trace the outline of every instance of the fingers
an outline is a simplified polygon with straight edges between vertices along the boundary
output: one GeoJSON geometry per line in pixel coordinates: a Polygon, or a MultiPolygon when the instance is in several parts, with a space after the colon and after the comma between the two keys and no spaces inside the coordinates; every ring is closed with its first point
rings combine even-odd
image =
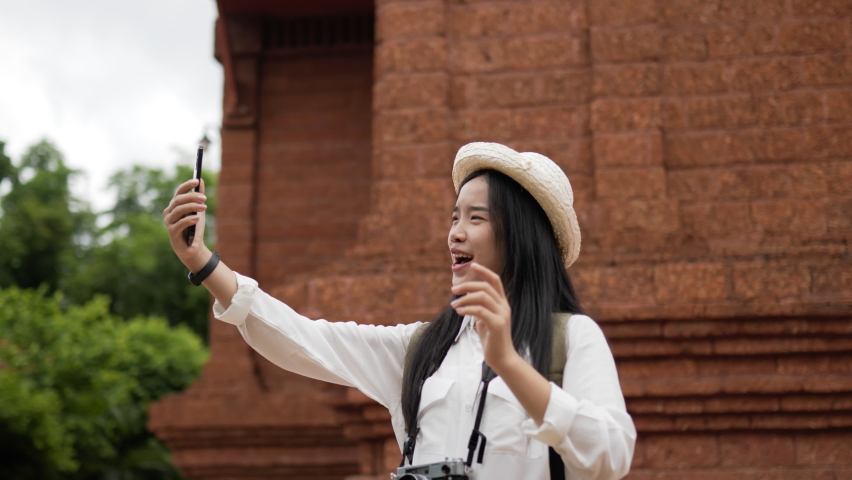
{"type": "Polygon", "coordinates": [[[511,322],[511,309],[505,296],[497,293],[493,287],[488,283],[481,281],[479,282],[465,282],[453,287],[453,293],[462,296],[452,301],[451,305],[460,316],[471,315],[484,321],[489,325],[499,327],[505,323],[511,322]]]}
{"type": "Polygon", "coordinates": [[[503,316],[496,313],[482,305],[477,304],[473,304],[456,308],[456,312],[463,317],[469,315],[473,316],[478,320],[482,320],[491,328],[497,328],[498,330],[511,323],[505,322],[503,316]]]}
{"type": "Polygon", "coordinates": [[[504,289],[499,275],[486,267],[476,262],[471,262],[471,269],[478,274],[499,293],[504,296],[504,289]]]}
{"type": "Polygon", "coordinates": [[[196,247],[200,248],[200,247],[204,242],[204,236],[203,229],[201,225],[200,220],[195,224],[199,227],[196,228],[196,233],[193,239],[192,246],[191,244],[190,248],[196,247]]]}
{"type": "Polygon", "coordinates": [[[471,305],[477,305],[482,306],[494,313],[498,313],[502,306],[496,301],[494,297],[484,292],[480,291],[478,292],[470,293],[451,302],[451,305],[458,311],[459,308],[465,307],[471,305]]]}
{"type": "Polygon", "coordinates": [[[461,315],[469,314],[477,316],[476,311],[481,313],[483,309],[499,318],[504,316],[501,311],[510,309],[499,275],[478,263],[472,262],[472,269],[485,281],[468,281],[452,287],[452,293],[462,296],[450,304],[461,315]]]}
{"type": "Polygon", "coordinates": [[[205,184],[203,180],[204,179],[200,179],[201,183],[199,193],[205,194],[205,184]]]}
{"type": "MultiPolygon", "coordinates": [[[[184,217],[168,227],[170,235],[179,235],[183,230],[192,225],[197,224],[200,220],[202,216],[196,215],[184,217]]],[[[198,239],[198,236],[195,237],[198,239]]]]}
{"type": "Polygon", "coordinates": [[[485,321],[489,325],[492,318],[493,313],[481,306],[477,305],[470,305],[457,309],[457,313],[462,316],[471,315],[475,317],[479,320],[485,321]]]}
{"type": "Polygon", "coordinates": [[[493,288],[489,283],[482,281],[468,281],[459,284],[452,287],[453,294],[458,295],[464,295],[481,291],[485,292],[497,299],[504,298],[504,295],[500,295],[498,291],[493,288]]]}
{"type": "Polygon", "coordinates": [[[189,213],[200,213],[206,211],[207,207],[205,204],[192,202],[193,203],[187,203],[174,207],[165,217],[165,223],[168,227],[176,223],[189,213]]]}
{"type": "Polygon", "coordinates": [[[190,192],[175,195],[166,208],[163,213],[164,217],[170,214],[176,207],[193,202],[202,203],[206,200],[206,196],[202,193],[198,192],[198,193],[190,191],[190,192]]]}
{"type": "Polygon", "coordinates": [[[176,196],[180,194],[186,193],[196,186],[199,180],[193,178],[188,180],[180,185],[177,189],[175,195],[176,196]]]}

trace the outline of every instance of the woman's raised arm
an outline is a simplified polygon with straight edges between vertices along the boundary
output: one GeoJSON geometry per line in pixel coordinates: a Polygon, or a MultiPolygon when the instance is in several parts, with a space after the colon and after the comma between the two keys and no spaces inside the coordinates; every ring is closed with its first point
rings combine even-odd
{"type": "MultiPolygon", "coordinates": [[[[217,300],[212,309],[217,319],[235,325],[251,347],[283,369],[315,379],[354,387],[389,408],[399,403],[403,367],[402,363],[408,342],[419,324],[401,325],[393,327],[314,321],[298,314],[285,304],[259,289],[255,280],[238,275],[221,262],[202,283],[217,300]]],[[[169,231],[171,246],[182,263],[193,273],[198,273],[211,258],[212,253],[203,243],[206,209],[203,182],[199,193],[191,191],[197,184],[195,179],[182,183],[164,213],[164,222],[169,231]],[[184,228],[196,224],[196,234],[191,246],[187,245],[182,234],[184,228]],[[186,215],[193,212],[198,215],[186,215]]]]}
{"type": "MultiPolygon", "coordinates": [[[[170,203],[163,212],[164,222],[169,232],[171,247],[184,265],[193,273],[198,273],[212,257],[212,253],[203,242],[206,219],[206,199],[203,179],[201,185],[200,192],[191,191],[200,180],[192,179],[180,185],[170,203]],[[196,232],[192,245],[187,245],[182,234],[183,230],[192,225],[196,225],[196,232]],[[187,215],[193,212],[197,215],[187,215]]],[[[238,288],[236,277],[233,271],[220,261],[217,267],[201,284],[226,308],[230,305],[232,299],[238,288]]]]}

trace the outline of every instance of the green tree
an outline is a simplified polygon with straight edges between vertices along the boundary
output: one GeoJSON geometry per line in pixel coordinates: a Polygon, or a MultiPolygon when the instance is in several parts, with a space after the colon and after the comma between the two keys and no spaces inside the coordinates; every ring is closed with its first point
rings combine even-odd
{"type": "MultiPolygon", "coordinates": [[[[69,184],[76,172],[65,165],[62,154],[49,141],[42,141],[30,148],[16,167],[4,151],[4,144],[0,141],[0,186],[5,182],[9,191],[0,201],[0,287],[36,288],[44,283],[50,292],[61,288],[72,302],[83,303],[97,293],[110,296],[110,311],[128,319],[138,315],[164,316],[172,325],[185,324],[206,340],[208,327],[209,296],[205,290],[192,286],[185,278],[186,270],[170,249],[167,232],[162,223],[162,211],[168,204],[177,186],[191,177],[190,159],[184,153],[183,166],[176,167],[170,175],[159,169],[137,166],[118,172],[111,177],[108,188],[116,194],[115,205],[109,210],[97,215],[91,212],[88,205],[72,196],[69,184]],[[98,229],[95,224],[107,225],[98,229]]],[[[215,219],[217,174],[206,169],[204,176],[208,199],[206,239],[210,245],[215,219]]]]}
{"type": "MultiPolygon", "coordinates": [[[[192,176],[191,167],[178,166],[172,175],[168,175],[162,170],[139,166],[112,175],[109,186],[117,195],[116,204],[105,215],[109,220],[108,225],[97,232],[95,244],[84,253],[75,272],[67,277],[62,289],[77,303],[84,301],[96,293],[108,295],[111,299],[110,311],[126,319],[138,315],[154,315],[167,318],[171,325],[186,324],[203,338],[207,337],[210,295],[202,288],[195,287],[187,281],[185,268],[171,250],[167,231],[163,224],[162,213],[173,196],[177,186],[192,176]]],[[[207,213],[208,225],[213,221],[216,209],[215,196],[217,175],[206,171],[203,176],[209,201],[207,213]]]]}
{"type": "Polygon", "coordinates": [[[183,326],[171,327],[162,319],[141,316],[127,321],[110,314],[107,297],[97,297],[83,305],[66,307],[61,294],[48,295],[44,287],[38,290],[23,290],[13,287],[0,291],[0,444],[0,463],[12,479],[84,479],[107,478],[138,479],[181,478],[170,462],[168,451],[146,429],[146,411],[150,402],[168,393],[182,390],[196,378],[208,356],[199,338],[183,326]]]}
{"type": "Polygon", "coordinates": [[[41,478],[45,479],[56,478],[59,473],[72,471],[78,466],[74,459],[71,439],[60,420],[61,406],[55,392],[38,390],[30,380],[6,368],[0,368],[0,461],[5,473],[0,474],[0,478],[41,478]]]}
{"type": "Polygon", "coordinates": [[[7,156],[5,152],[5,142],[0,141],[0,185],[3,185],[3,182],[7,179],[11,180],[14,176],[16,170],[13,165],[10,157],[7,156]]]}
{"type": "MultiPolygon", "coordinates": [[[[185,270],[171,250],[161,216],[177,185],[191,176],[190,167],[180,167],[170,176],[160,170],[136,167],[115,174],[109,183],[117,198],[113,209],[97,215],[70,194],[69,182],[77,172],[67,168],[60,152],[45,140],[31,147],[16,166],[5,152],[5,144],[0,144],[0,202],[0,320],[0,478],[31,479],[164,479],[181,478],[171,463],[169,451],[146,429],[147,404],[166,394],[182,390],[196,378],[208,355],[202,341],[192,330],[206,337],[209,296],[185,280],[185,270]]],[[[210,221],[215,210],[215,174],[206,174],[210,221]]]]}
{"type": "Polygon", "coordinates": [[[15,167],[4,151],[5,144],[0,141],[0,181],[9,180],[10,190],[0,201],[2,212],[0,219],[0,282],[0,288],[14,285],[24,288],[35,288],[43,284],[51,291],[56,289],[62,276],[72,269],[77,245],[85,242],[80,241],[93,226],[94,217],[85,205],[72,197],[69,186],[69,179],[77,173],[65,165],[62,154],[47,141],[41,141],[29,149],[22,159],[19,166],[15,167]]]}

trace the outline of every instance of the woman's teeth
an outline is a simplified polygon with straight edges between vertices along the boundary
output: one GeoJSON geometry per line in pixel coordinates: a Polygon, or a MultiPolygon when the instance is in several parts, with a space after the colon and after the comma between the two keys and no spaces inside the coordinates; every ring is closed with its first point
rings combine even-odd
{"type": "Polygon", "coordinates": [[[454,264],[457,265],[463,264],[472,261],[472,257],[464,255],[456,254],[452,254],[452,256],[454,260],[454,264]]]}

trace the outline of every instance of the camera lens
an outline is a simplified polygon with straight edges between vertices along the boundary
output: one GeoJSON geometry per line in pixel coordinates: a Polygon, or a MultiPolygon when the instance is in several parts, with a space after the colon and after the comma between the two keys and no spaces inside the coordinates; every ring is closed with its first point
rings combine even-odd
{"type": "Polygon", "coordinates": [[[430,480],[430,477],[426,476],[427,475],[415,474],[405,474],[398,479],[401,480],[430,480]]]}

